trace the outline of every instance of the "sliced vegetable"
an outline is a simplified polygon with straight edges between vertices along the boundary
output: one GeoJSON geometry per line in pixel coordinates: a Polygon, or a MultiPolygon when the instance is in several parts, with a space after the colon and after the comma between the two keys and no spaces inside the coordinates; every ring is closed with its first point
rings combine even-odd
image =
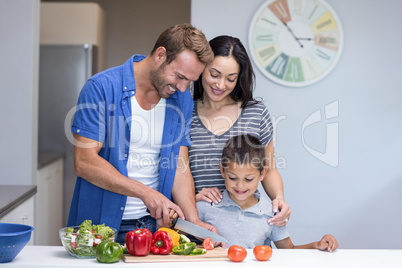
{"type": "Polygon", "coordinates": [[[163,227],[161,228],[159,228],[158,231],[164,231],[168,233],[172,241],[173,247],[174,247],[180,244],[179,239],[180,241],[180,236],[177,232],[177,231],[174,230],[169,228],[163,227]]]}
{"type": "Polygon", "coordinates": [[[166,231],[158,231],[153,234],[152,241],[151,251],[153,254],[157,254],[166,255],[170,253],[172,249],[172,241],[169,235],[166,231]]]}
{"type": "Polygon", "coordinates": [[[77,248],[77,243],[76,242],[72,242],[71,241],[70,246],[73,250],[76,250],[77,248]]]}
{"type": "Polygon", "coordinates": [[[124,244],[123,248],[122,246],[123,250],[123,254],[129,254],[129,252],[128,252],[126,244],[124,244]]]}
{"type": "Polygon", "coordinates": [[[207,253],[207,250],[205,249],[197,248],[193,250],[190,254],[191,255],[203,255],[207,253]]]}
{"type": "Polygon", "coordinates": [[[146,228],[142,228],[144,229],[137,229],[133,231],[131,231],[126,234],[125,241],[127,248],[129,254],[133,256],[144,256],[148,255],[151,249],[152,237],[152,233],[146,228]]]}
{"type": "Polygon", "coordinates": [[[119,243],[115,242],[106,241],[102,242],[96,247],[96,251],[95,255],[98,262],[105,263],[111,263],[118,262],[121,258],[123,254],[123,250],[119,243]]]}
{"type": "Polygon", "coordinates": [[[189,255],[195,248],[196,244],[193,242],[189,242],[191,243],[187,243],[181,244],[177,246],[172,249],[173,253],[177,255],[189,255]]]}
{"type": "Polygon", "coordinates": [[[188,237],[183,234],[179,234],[180,238],[179,240],[179,244],[188,243],[192,242],[191,241],[188,237]]]}
{"type": "Polygon", "coordinates": [[[214,247],[213,242],[212,242],[210,237],[208,237],[205,239],[204,240],[202,244],[203,248],[207,250],[212,250],[214,247]]]}

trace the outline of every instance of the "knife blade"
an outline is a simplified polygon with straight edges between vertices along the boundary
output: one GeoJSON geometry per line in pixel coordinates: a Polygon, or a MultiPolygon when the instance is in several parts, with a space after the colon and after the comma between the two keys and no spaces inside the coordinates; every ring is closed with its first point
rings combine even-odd
{"type": "Polygon", "coordinates": [[[228,240],[221,236],[199,226],[185,220],[181,220],[180,218],[176,218],[173,222],[174,226],[173,227],[191,235],[204,239],[208,237],[210,237],[212,241],[217,242],[228,242],[228,240]]]}

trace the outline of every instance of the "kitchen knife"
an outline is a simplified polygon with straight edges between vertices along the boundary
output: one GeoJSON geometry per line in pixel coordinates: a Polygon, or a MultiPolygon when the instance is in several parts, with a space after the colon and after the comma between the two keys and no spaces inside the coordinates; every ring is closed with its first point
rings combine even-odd
{"type": "MultiPolygon", "coordinates": [[[[177,217],[177,218],[173,220],[173,226],[170,228],[175,228],[194,236],[197,237],[204,239],[208,237],[210,237],[212,242],[228,242],[228,240],[223,237],[197,225],[196,225],[185,220],[181,220],[181,219],[177,217]]],[[[147,213],[150,213],[150,211],[147,207],[147,213]]]]}
{"type": "Polygon", "coordinates": [[[229,242],[225,238],[208,230],[201,227],[185,220],[181,220],[180,218],[176,218],[173,222],[174,226],[173,227],[191,235],[204,239],[208,237],[210,237],[212,242],[229,242]]]}

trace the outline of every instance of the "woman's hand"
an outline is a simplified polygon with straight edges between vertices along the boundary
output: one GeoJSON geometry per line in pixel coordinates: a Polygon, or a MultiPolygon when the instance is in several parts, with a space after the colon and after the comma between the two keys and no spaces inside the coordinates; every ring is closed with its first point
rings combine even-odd
{"type": "Polygon", "coordinates": [[[212,203],[217,204],[222,201],[221,200],[223,197],[221,191],[216,187],[212,187],[214,188],[203,188],[196,196],[196,202],[201,201],[205,201],[209,203],[214,202],[212,203]]]}
{"type": "Polygon", "coordinates": [[[289,219],[291,212],[288,205],[287,204],[284,200],[280,199],[275,199],[272,201],[273,211],[274,213],[278,213],[268,220],[268,223],[271,225],[283,226],[286,225],[289,219]]]}

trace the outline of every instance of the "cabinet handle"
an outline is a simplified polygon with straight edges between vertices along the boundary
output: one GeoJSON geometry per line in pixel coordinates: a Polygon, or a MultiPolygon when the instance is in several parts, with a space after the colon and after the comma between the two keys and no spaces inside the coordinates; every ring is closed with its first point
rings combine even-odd
{"type": "Polygon", "coordinates": [[[27,215],[23,215],[21,218],[22,222],[22,224],[26,224],[26,223],[28,220],[28,216],[27,215]]]}

